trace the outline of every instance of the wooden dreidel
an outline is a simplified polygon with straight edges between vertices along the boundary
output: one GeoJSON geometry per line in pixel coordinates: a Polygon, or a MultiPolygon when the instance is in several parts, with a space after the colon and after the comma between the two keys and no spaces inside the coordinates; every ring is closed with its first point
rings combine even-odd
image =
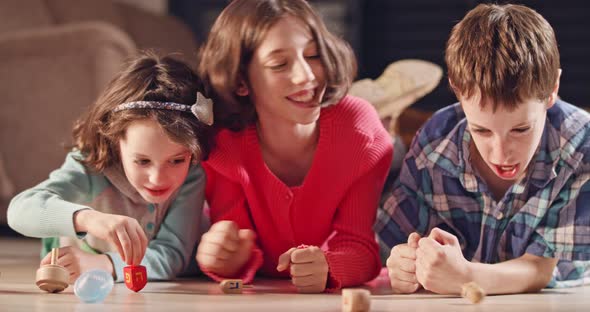
{"type": "Polygon", "coordinates": [[[36,275],[36,285],[41,289],[48,292],[53,293],[57,293],[62,291],[68,287],[69,274],[67,270],[63,267],[57,264],[57,259],[59,255],[59,248],[53,248],[51,252],[51,263],[47,265],[44,265],[37,270],[36,275]]]}
{"type": "Polygon", "coordinates": [[[147,277],[146,268],[141,265],[132,265],[124,267],[125,285],[131,290],[137,292],[143,289],[147,282],[147,277]]]}
{"type": "Polygon", "coordinates": [[[370,292],[365,289],[342,289],[342,312],[366,312],[370,311],[370,292]]]}
{"type": "Polygon", "coordinates": [[[486,295],[484,291],[479,285],[474,282],[470,282],[463,285],[462,288],[461,296],[467,299],[472,303],[475,304],[479,303],[484,299],[486,295]]]}
{"type": "Polygon", "coordinates": [[[239,279],[225,279],[227,280],[222,280],[219,285],[223,293],[228,294],[241,294],[244,288],[252,288],[252,286],[250,285],[245,285],[243,284],[243,280],[239,279]]]}

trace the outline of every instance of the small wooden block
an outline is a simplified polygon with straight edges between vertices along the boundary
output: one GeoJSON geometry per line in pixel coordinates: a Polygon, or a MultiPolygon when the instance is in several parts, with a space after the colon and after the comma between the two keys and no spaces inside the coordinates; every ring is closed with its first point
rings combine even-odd
{"type": "Polygon", "coordinates": [[[370,311],[370,292],[365,289],[342,289],[342,312],[366,312],[370,311]]]}
{"type": "Polygon", "coordinates": [[[228,294],[241,294],[243,290],[244,286],[243,284],[243,280],[239,279],[228,279],[226,280],[222,280],[219,285],[223,293],[228,294]]]}
{"type": "Polygon", "coordinates": [[[147,282],[147,277],[146,268],[141,265],[133,265],[124,267],[125,285],[131,290],[137,292],[144,288],[147,282]]]}
{"type": "Polygon", "coordinates": [[[41,289],[48,292],[53,293],[57,293],[62,291],[68,287],[69,275],[68,271],[63,267],[57,264],[58,252],[58,248],[53,248],[51,252],[51,264],[45,265],[38,269],[36,273],[36,285],[41,289]]]}
{"type": "Polygon", "coordinates": [[[463,285],[462,288],[461,296],[467,299],[472,303],[475,304],[479,303],[484,299],[486,295],[483,289],[478,285],[474,282],[470,282],[463,285]]]}

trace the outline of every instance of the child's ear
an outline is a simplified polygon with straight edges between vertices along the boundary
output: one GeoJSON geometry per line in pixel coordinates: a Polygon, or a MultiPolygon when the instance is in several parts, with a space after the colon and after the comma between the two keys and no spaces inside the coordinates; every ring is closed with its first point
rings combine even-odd
{"type": "Polygon", "coordinates": [[[454,85],[451,79],[449,77],[448,79],[448,83],[450,88],[453,92],[457,98],[458,100],[459,98],[459,94],[458,96],[457,90],[454,85]]]}
{"type": "Polygon", "coordinates": [[[452,81],[449,77],[448,79],[448,83],[451,89],[454,91],[456,90],[452,81]]]}
{"type": "Polygon", "coordinates": [[[547,109],[549,109],[555,102],[559,97],[558,98],[558,94],[560,83],[560,79],[562,71],[562,69],[559,69],[558,72],[557,79],[556,79],[554,88],[552,92],[549,97],[547,105],[547,109]]]}
{"type": "Polygon", "coordinates": [[[239,79],[237,86],[236,93],[239,96],[246,96],[249,94],[249,90],[247,85],[243,79],[239,79]]]}

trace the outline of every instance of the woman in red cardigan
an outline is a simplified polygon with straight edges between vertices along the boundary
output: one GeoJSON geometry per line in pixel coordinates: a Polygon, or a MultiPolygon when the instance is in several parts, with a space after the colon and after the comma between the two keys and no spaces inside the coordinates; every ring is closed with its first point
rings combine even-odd
{"type": "Polygon", "coordinates": [[[379,198],[392,158],[392,143],[373,108],[367,101],[345,95],[356,71],[356,61],[348,45],[327,31],[323,22],[304,0],[285,1],[267,0],[235,0],[225,8],[214,24],[201,55],[200,74],[209,84],[215,100],[215,124],[221,128],[216,138],[216,147],[203,166],[207,175],[206,194],[213,226],[202,238],[196,257],[203,271],[214,279],[241,278],[248,283],[259,269],[266,276],[290,276],[299,292],[315,293],[330,289],[362,284],[377,276],[381,266],[373,227],[379,198]]]}

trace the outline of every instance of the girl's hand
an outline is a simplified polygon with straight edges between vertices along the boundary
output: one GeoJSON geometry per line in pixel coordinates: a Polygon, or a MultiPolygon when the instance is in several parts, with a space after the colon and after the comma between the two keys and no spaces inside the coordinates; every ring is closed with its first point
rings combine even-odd
{"type": "Polygon", "coordinates": [[[386,264],[392,289],[394,293],[403,294],[415,293],[420,288],[416,275],[416,251],[418,247],[418,242],[420,237],[417,233],[413,233],[409,236],[407,244],[400,244],[393,247],[391,251],[390,256],[387,260],[386,264]]]}
{"type": "Polygon", "coordinates": [[[86,232],[96,237],[109,242],[116,246],[117,250],[124,262],[130,265],[139,265],[144,257],[147,248],[148,240],[143,229],[137,220],[133,218],[125,216],[105,213],[88,209],[78,211],[74,216],[74,223],[77,232],[86,232]]]}
{"type": "MultiPolygon", "coordinates": [[[[56,264],[64,267],[69,273],[69,283],[73,284],[80,275],[85,272],[94,269],[103,269],[113,275],[113,266],[111,261],[107,255],[101,254],[92,254],[85,252],[73,246],[59,248],[59,255],[56,264]]],[[[51,253],[48,253],[40,262],[40,266],[51,264],[51,253]]]]}
{"type": "Polygon", "coordinates": [[[326,287],[329,269],[325,255],[321,249],[315,246],[308,246],[310,247],[300,249],[298,248],[291,248],[279,257],[278,262],[277,271],[283,271],[289,267],[293,283],[299,292],[304,293],[320,293],[324,291],[326,287]]]}
{"type": "Polygon", "coordinates": [[[416,252],[416,275],[419,283],[427,290],[441,294],[460,294],[462,285],[471,281],[470,274],[470,262],[465,259],[462,253],[457,237],[445,231],[435,228],[430,233],[429,237],[420,239],[418,244],[419,246],[416,252]]]}
{"type": "Polygon", "coordinates": [[[235,277],[241,270],[251,257],[256,235],[252,230],[246,229],[239,229],[236,223],[232,221],[227,221],[223,220],[212,225],[209,231],[202,236],[197,251],[196,260],[202,268],[220,276],[227,277],[235,277]]]}

